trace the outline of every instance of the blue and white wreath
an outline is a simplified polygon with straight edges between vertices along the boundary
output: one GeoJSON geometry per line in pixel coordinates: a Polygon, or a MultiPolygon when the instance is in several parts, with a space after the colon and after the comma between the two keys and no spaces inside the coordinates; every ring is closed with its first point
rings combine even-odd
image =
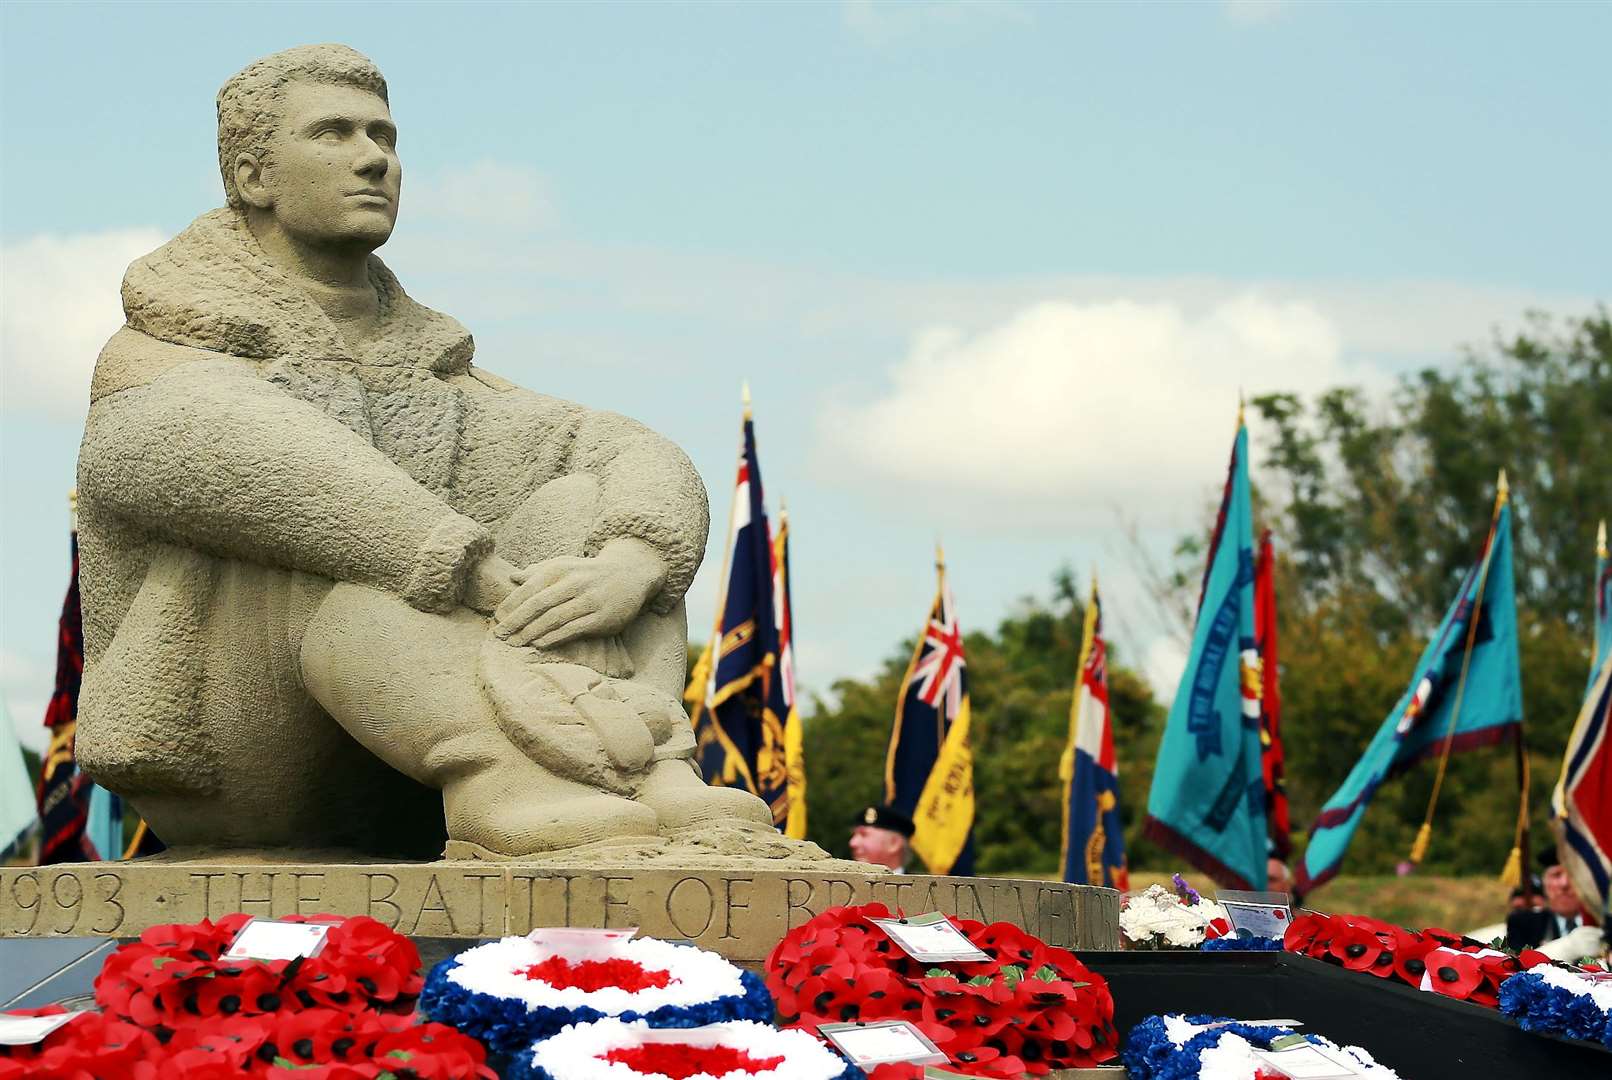
{"type": "Polygon", "coordinates": [[[609,1019],[570,1027],[514,1056],[505,1074],[511,1080],[668,1080],[668,1076],[699,1080],[864,1080],[865,1074],[803,1030],[780,1030],[754,1021],[733,1021],[689,1029],[653,1029],[643,1022],[627,1023],[609,1019]]]}
{"type": "Polygon", "coordinates": [[[1501,983],[1498,1008],[1505,1014],[1516,1018],[1524,1029],[1533,1032],[1600,1042],[1612,1050],[1612,982],[1592,980],[1559,967],[1541,966],[1512,976],[1501,983]]]}
{"type": "Polygon", "coordinates": [[[738,968],[715,953],[651,938],[623,939],[601,944],[539,942],[527,937],[509,937],[472,948],[436,965],[427,977],[418,1003],[423,1014],[481,1040],[495,1055],[511,1055],[570,1026],[609,1018],[644,1022],[650,1028],[691,1028],[732,1020],[772,1021],[775,1012],[772,999],[761,977],[738,968]]]}
{"type": "Polygon", "coordinates": [[[1253,1051],[1270,1049],[1272,1041],[1296,1034],[1353,1064],[1360,1076],[1374,1080],[1398,1080],[1398,1073],[1374,1061],[1370,1054],[1358,1046],[1341,1047],[1323,1037],[1279,1025],[1249,1024],[1215,1016],[1151,1015],[1133,1028],[1122,1054],[1128,1080],[1254,1080],[1262,1065],[1253,1051]]]}

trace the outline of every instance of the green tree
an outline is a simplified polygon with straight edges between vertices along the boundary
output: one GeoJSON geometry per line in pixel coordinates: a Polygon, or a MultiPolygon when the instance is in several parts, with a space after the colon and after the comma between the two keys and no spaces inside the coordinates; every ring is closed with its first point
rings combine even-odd
{"type": "MultiPolygon", "coordinates": [[[[1293,394],[1271,394],[1251,403],[1275,433],[1263,461],[1276,483],[1262,504],[1282,550],[1278,575],[1287,766],[1296,826],[1310,822],[1403,691],[1426,639],[1482,546],[1499,469],[1508,470],[1513,504],[1525,719],[1535,843],[1543,836],[1547,800],[1587,674],[1593,541],[1596,517],[1612,512],[1612,324],[1601,310],[1561,326],[1535,315],[1527,333],[1467,351],[1454,369],[1426,369],[1403,381],[1385,409],[1375,409],[1360,390],[1339,387],[1307,401],[1293,394]]],[[[1511,844],[1517,782],[1514,755],[1501,750],[1455,755],[1442,793],[1428,869],[1454,872],[1497,872],[1511,844]]],[[[1425,809],[1434,770],[1429,763],[1382,787],[1350,850],[1350,870],[1383,871],[1405,855],[1425,809]]]]}
{"type": "MultiPolygon", "coordinates": [[[[1058,763],[1064,749],[1084,610],[1071,574],[1058,574],[1050,603],[1026,598],[994,631],[969,633],[965,642],[972,707],[977,816],[978,869],[983,873],[1057,872],[1060,855],[1063,807],[1058,763]]],[[[805,722],[810,838],[842,855],[855,816],[866,804],[883,800],[885,755],[899,689],[915,642],[908,639],[871,680],[840,679],[827,697],[815,699],[805,722]]],[[[1145,681],[1110,655],[1110,690],[1116,730],[1116,751],[1136,772],[1128,776],[1122,764],[1125,792],[1145,792],[1163,717],[1145,681]]],[[[1122,815],[1133,843],[1140,832],[1140,807],[1122,800],[1122,815]]]]}

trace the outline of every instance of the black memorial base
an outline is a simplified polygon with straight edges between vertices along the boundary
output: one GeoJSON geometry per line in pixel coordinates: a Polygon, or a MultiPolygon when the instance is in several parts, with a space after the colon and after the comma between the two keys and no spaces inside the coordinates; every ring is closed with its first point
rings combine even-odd
{"type": "Polygon", "coordinates": [[[1123,1038],[1145,1016],[1162,1013],[1206,1014],[1247,1019],[1291,1019],[1339,1043],[1360,1045],[1406,1080],[1570,1080],[1612,1077],[1612,1054],[1594,1044],[1530,1034],[1497,1011],[1285,952],[1227,952],[1137,951],[1133,952],[1080,952],[1080,960],[1108,981],[1116,1004],[1116,1024],[1123,1038]]]}

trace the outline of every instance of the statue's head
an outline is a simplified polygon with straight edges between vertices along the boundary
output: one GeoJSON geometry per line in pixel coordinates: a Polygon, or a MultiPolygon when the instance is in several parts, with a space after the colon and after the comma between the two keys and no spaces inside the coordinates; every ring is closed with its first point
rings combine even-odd
{"type": "Polygon", "coordinates": [[[257,60],[224,83],[217,97],[219,162],[230,207],[246,215],[272,218],[273,224],[301,244],[379,247],[388,239],[396,220],[401,183],[401,170],[384,78],[372,61],[345,45],[326,44],[295,47],[257,60]]]}

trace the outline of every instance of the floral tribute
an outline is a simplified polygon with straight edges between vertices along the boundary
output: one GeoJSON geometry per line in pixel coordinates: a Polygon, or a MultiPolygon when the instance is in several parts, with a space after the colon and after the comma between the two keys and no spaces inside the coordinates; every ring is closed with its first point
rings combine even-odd
{"type": "Polygon", "coordinates": [[[1612,976],[1596,965],[1575,972],[1560,967],[1541,965],[1506,980],[1500,991],[1499,1008],[1506,1015],[1516,1018],[1524,1029],[1533,1032],[1599,1042],[1612,1050],[1612,976]]]}
{"type": "MultiPolygon", "coordinates": [[[[300,1012],[238,1016],[160,1033],[98,1013],[81,1014],[34,1046],[0,1048],[0,1080],[27,1077],[37,1080],[211,1080],[238,1077],[266,1077],[275,1080],[495,1080],[495,1075],[485,1064],[485,1051],[477,1042],[439,1024],[416,1024],[410,1016],[317,1008],[300,1012]]],[[[61,1010],[58,1006],[26,1013],[38,1016],[61,1010]]]]}
{"type": "MultiPolygon", "coordinates": [[[[967,1075],[997,1077],[1045,1074],[1056,1068],[1088,1067],[1116,1057],[1118,1039],[1113,1023],[1113,1001],[1105,982],[1064,949],[1052,947],[1010,924],[952,920],[965,936],[991,959],[929,966],[912,959],[870,919],[894,917],[883,904],[830,909],[787,934],[767,959],[767,981],[785,1025],[815,1033],[819,1024],[890,1019],[909,1021],[949,1057],[947,1069],[967,1075]]],[[[923,1074],[917,1066],[886,1066],[874,1070],[872,1080],[898,1080],[923,1074]]]]}
{"type": "Polygon", "coordinates": [[[1149,1016],[1132,1029],[1125,1046],[1123,1058],[1129,1080],[1280,1080],[1281,1073],[1263,1067],[1254,1050],[1270,1050],[1273,1042],[1297,1036],[1348,1061],[1360,1076],[1372,1080],[1398,1080],[1398,1073],[1376,1062],[1368,1052],[1357,1046],[1342,1047],[1321,1036],[1278,1025],[1250,1024],[1208,1015],[1187,1016],[1174,1014],[1149,1016]]]}
{"type": "Polygon", "coordinates": [[[1284,936],[1284,947],[1291,952],[1491,1008],[1498,1004],[1500,985],[1519,972],[1550,961],[1536,950],[1525,950],[1517,957],[1492,949],[1475,940],[1437,927],[1418,932],[1365,916],[1308,914],[1295,919],[1284,936]]]}
{"type": "MultiPolygon", "coordinates": [[[[159,1054],[161,1045],[153,1034],[136,1025],[97,1013],[85,1013],[59,1027],[38,1044],[17,1046],[0,1045],[0,1080],[16,1080],[23,1077],[43,1079],[93,1077],[97,1080],[117,1080],[154,1075],[145,1064],[159,1054]]],[[[7,1015],[44,1016],[67,1012],[61,1005],[35,1009],[15,1010],[7,1015]]]]}
{"type": "Polygon", "coordinates": [[[288,1014],[314,1009],[350,1012],[411,1013],[422,985],[419,954],[408,938],[367,917],[289,916],[280,922],[330,922],[323,949],[314,957],[267,961],[232,959],[223,955],[250,916],[236,913],[214,922],[160,926],[147,929],[136,942],[121,946],[108,957],[95,981],[95,1000],[107,1014],[159,1032],[209,1025],[222,1018],[288,1014]]]}
{"type": "Polygon", "coordinates": [[[770,1024],[735,1020],[691,1029],[654,1029],[642,1021],[630,1023],[609,1019],[573,1026],[515,1056],[506,1074],[509,1080],[710,1080],[862,1080],[863,1073],[806,1032],[775,1029],[770,1024]]]}
{"type": "Polygon", "coordinates": [[[763,981],[711,952],[649,938],[587,943],[537,941],[530,937],[510,937],[471,948],[435,966],[427,977],[419,1005],[428,1016],[479,1039],[497,1055],[513,1055],[571,1025],[612,1018],[624,1021],[644,1020],[649,1028],[692,1028],[732,1020],[771,1021],[774,1005],[763,981]]]}
{"type": "Polygon", "coordinates": [[[1230,937],[1231,925],[1226,910],[1217,902],[1204,899],[1179,876],[1174,875],[1176,890],[1172,892],[1161,885],[1152,885],[1146,891],[1126,896],[1120,913],[1120,926],[1130,949],[1198,948],[1206,942],[1230,937]]]}

